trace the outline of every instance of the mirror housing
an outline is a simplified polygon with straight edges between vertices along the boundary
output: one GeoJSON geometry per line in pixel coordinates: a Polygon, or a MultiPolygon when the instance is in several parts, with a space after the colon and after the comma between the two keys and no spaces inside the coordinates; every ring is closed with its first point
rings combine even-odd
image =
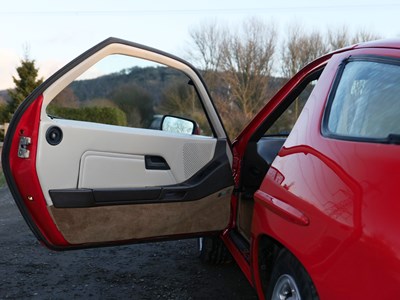
{"type": "Polygon", "coordinates": [[[160,127],[161,130],[175,133],[188,134],[194,134],[197,128],[196,122],[192,120],[180,117],[169,115],[165,115],[162,119],[160,127]]]}

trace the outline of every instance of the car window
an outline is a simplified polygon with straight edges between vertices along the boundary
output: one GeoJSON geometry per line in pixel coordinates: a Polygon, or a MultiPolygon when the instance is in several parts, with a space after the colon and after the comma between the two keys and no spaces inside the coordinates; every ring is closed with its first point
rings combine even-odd
{"type": "Polygon", "coordinates": [[[327,128],[329,133],[341,137],[353,139],[386,139],[393,135],[400,135],[400,84],[400,66],[386,61],[365,61],[355,60],[347,63],[344,68],[335,92],[328,109],[327,118],[327,128]]]}
{"type": "Polygon", "coordinates": [[[159,130],[163,116],[170,115],[192,120],[196,123],[196,134],[212,136],[212,132],[195,88],[190,78],[180,71],[164,65],[125,55],[111,55],[100,61],[89,69],[57,95],[47,108],[48,115],[54,118],[61,118],[115,125],[159,130]]]}

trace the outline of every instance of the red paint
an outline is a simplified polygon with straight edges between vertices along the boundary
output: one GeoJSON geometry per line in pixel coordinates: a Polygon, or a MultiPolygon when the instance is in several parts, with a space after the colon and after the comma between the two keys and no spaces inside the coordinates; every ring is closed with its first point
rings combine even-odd
{"type": "Polygon", "coordinates": [[[271,211],[275,213],[281,217],[289,221],[299,225],[305,226],[309,225],[309,220],[306,215],[305,215],[300,211],[294,207],[282,201],[271,196],[260,190],[258,190],[254,196],[254,200],[271,211]]]}
{"type": "MultiPolygon", "coordinates": [[[[378,299],[395,298],[400,290],[400,240],[399,236],[400,220],[398,216],[400,209],[397,188],[400,177],[400,146],[393,145],[335,140],[323,137],[320,131],[324,107],[339,64],[345,57],[369,54],[384,56],[400,57],[400,51],[380,44],[378,48],[361,48],[336,55],[330,60],[304,110],[279,155],[273,164],[273,171],[268,173],[256,195],[252,232],[254,239],[258,240],[263,235],[273,238],[293,253],[306,269],[313,281],[321,299],[378,299]],[[260,195],[266,195],[278,198],[306,215],[310,221],[309,226],[299,226],[265,205],[265,201],[257,201],[260,195]],[[276,179],[275,173],[281,174],[282,181],[276,179]]],[[[259,297],[263,297],[259,276],[255,276],[255,284],[259,297]]],[[[252,248],[252,256],[258,256],[258,249],[252,248]]]]}
{"type": "Polygon", "coordinates": [[[221,237],[240,268],[250,283],[251,284],[253,284],[252,272],[251,271],[249,262],[246,259],[230,238],[228,234],[228,230],[225,230],[221,237]]]}
{"type": "Polygon", "coordinates": [[[12,139],[12,144],[10,148],[9,158],[10,168],[22,199],[25,206],[34,220],[42,235],[50,244],[60,246],[65,246],[69,245],[57,229],[48,211],[44,196],[42,192],[36,169],[36,159],[38,140],[38,136],[40,120],[40,111],[43,99],[43,96],[39,96],[27,109],[17,124],[15,133],[12,139]],[[20,136],[31,137],[31,143],[28,147],[31,156],[27,159],[21,158],[17,156],[20,136]],[[32,197],[33,201],[28,200],[28,197],[32,197]]]}

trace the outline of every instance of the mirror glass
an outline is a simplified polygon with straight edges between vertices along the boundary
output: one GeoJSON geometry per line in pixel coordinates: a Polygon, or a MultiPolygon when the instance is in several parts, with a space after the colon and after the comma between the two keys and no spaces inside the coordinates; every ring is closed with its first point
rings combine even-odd
{"type": "Polygon", "coordinates": [[[163,131],[173,132],[175,133],[192,134],[194,130],[195,126],[194,122],[190,120],[180,118],[171,116],[165,116],[162,122],[162,123],[161,127],[163,131]]]}

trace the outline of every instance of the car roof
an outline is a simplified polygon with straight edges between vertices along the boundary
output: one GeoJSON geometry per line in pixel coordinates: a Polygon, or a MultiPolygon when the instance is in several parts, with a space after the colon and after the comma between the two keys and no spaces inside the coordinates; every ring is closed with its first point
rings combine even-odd
{"type": "Polygon", "coordinates": [[[383,40],[378,40],[366,42],[354,45],[354,48],[391,48],[400,49],[400,39],[381,39],[383,40]]]}
{"type": "Polygon", "coordinates": [[[396,49],[400,49],[400,39],[381,39],[379,40],[369,41],[351,45],[346,47],[335,50],[327,54],[327,56],[331,56],[335,54],[344,52],[355,49],[376,48],[396,49]]]}

